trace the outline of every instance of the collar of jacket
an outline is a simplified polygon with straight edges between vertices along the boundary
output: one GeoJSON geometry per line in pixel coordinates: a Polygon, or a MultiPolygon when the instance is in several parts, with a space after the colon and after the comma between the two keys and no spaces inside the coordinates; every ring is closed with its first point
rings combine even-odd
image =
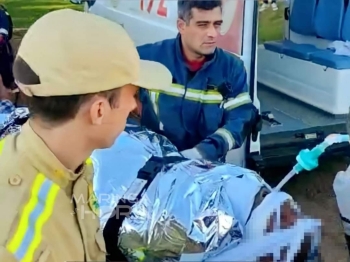
{"type": "MultiPolygon", "coordinates": [[[[177,60],[187,68],[189,68],[188,67],[185,60],[184,55],[182,51],[182,47],[181,36],[178,32],[178,34],[175,40],[175,55],[177,60]]],[[[213,63],[216,59],[218,50],[216,48],[213,54],[207,56],[207,60],[199,71],[203,70],[213,63]]]]}
{"type": "Polygon", "coordinates": [[[77,180],[86,170],[86,164],[84,163],[80,169],[78,173],[76,173],[66,168],[57,158],[53,153],[46,145],[42,139],[36,134],[30,125],[30,120],[28,120],[27,123],[22,126],[21,135],[23,138],[25,145],[25,153],[28,157],[32,165],[41,173],[58,185],[63,189],[66,189],[72,182],[77,180]]]}

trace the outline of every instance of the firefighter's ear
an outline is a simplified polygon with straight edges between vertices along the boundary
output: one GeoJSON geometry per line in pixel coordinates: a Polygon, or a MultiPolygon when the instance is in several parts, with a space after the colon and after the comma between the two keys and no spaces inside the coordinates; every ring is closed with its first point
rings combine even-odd
{"type": "Polygon", "coordinates": [[[177,28],[180,34],[184,31],[186,26],[186,22],[183,20],[179,18],[177,20],[177,28]]]}
{"type": "Polygon", "coordinates": [[[108,103],[105,99],[98,97],[99,98],[95,98],[93,102],[88,106],[90,106],[89,111],[90,118],[93,125],[100,125],[102,124],[105,117],[109,110],[107,105],[108,103]]]}

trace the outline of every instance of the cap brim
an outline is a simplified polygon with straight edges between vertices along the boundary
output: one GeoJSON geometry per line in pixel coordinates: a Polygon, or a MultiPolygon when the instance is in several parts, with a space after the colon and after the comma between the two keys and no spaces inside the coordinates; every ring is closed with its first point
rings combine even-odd
{"type": "Polygon", "coordinates": [[[140,73],[139,71],[140,76],[138,81],[131,84],[147,89],[157,91],[164,91],[169,90],[172,83],[172,75],[170,71],[163,65],[157,62],[152,61],[140,60],[140,73]]]}
{"type": "MultiPolygon", "coordinates": [[[[160,63],[152,61],[140,60],[140,65],[139,78],[136,82],[130,83],[136,86],[150,90],[159,91],[167,91],[170,89],[172,82],[172,75],[166,67],[160,63]]],[[[69,94],[53,93],[53,91],[60,91],[60,89],[44,88],[42,84],[33,86],[24,85],[18,81],[15,82],[19,88],[25,95],[30,96],[34,96],[33,89],[34,87],[36,90],[35,96],[48,96],[67,95],[69,94]]],[[[77,93],[72,93],[68,95],[79,94],[77,93]]]]}

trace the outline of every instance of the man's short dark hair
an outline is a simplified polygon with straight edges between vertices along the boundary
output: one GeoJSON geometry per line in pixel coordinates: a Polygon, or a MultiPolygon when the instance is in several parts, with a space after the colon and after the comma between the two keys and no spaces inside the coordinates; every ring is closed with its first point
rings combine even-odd
{"type": "Polygon", "coordinates": [[[192,17],[192,9],[195,8],[202,10],[212,10],[217,7],[223,8],[222,7],[222,0],[178,0],[178,18],[182,19],[183,20],[187,23],[189,22],[192,17]]]}
{"type": "MultiPolygon", "coordinates": [[[[115,89],[97,93],[78,95],[60,96],[44,97],[34,96],[25,98],[25,104],[28,106],[31,117],[38,117],[51,124],[58,124],[63,123],[74,118],[77,114],[81,105],[90,100],[95,95],[101,96],[107,98],[112,107],[116,105],[119,99],[120,89],[115,89]]],[[[21,83],[28,85],[35,85],[40,84],[40,78],[21,57],[17,57],[14,64],[14,70],[15,78],[21,83]]]]}

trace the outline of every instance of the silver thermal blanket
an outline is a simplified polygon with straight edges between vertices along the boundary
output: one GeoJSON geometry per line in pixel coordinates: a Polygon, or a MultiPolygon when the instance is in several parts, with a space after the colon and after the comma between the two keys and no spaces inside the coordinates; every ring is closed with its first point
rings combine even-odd
{"type": "MultiPolygon", "coordinates": [[[[119,232],[119,247],[131,261],[141,260],[146,261],[180,261],[187,254],[201,254],[203,259],[213,256],[228,248],[233,248],[239,244],[243,236],[243,227],[249,217],[257,196],[261,189],[268,187],[256,173],[243,168],[227,164],[193,160],[186,160],[178,163],[164,165],[140,200],[133,205],[130,216],[125,219],[119,232]]],[[[161,157],[179,155],[176,148],[164,137],[146,130],[138,129],[125,131],[110,149],[95,150],[92,156],[95,169],[95,191],[100,204],[101,224],[103,228],[118,202],[127,191],[134,187],[138,172],[153,155],[161,157]]],[[[141,180],[135,184],[142,184],[141,180]]]]}

